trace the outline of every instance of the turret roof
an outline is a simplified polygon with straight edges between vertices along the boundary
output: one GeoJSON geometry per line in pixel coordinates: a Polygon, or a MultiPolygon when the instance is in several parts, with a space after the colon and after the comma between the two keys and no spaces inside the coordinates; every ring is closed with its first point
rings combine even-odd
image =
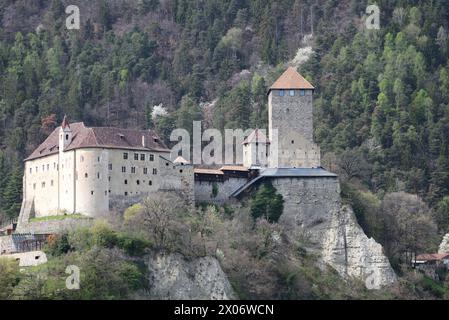
{"type": "Polygon", "coordinates": [[[301,75],[296,71],[296,69],[290,66],[275,82],[270,88],[269,90],[278,89],[308,89],[313,90],[315,89],[312,84],[311,84],[301,75]]]}

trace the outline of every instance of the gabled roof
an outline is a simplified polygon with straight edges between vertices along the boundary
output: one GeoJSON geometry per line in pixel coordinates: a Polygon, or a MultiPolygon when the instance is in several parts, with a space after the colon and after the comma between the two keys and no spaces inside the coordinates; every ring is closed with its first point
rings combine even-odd
{"type": "Polygon", "coordinates": [[[290,66],[275,82],[270,88],[269,91],[275,89],[279,90],[280,89],[308,89],[313,90],[315,89],[312,84],[311,84],[301,75],[294,68],[290,66]]]}
{"type": "Polygon", "coordinates": [[[255,129],[243,142],[242,144],[246,144],[258,142],[259,143],[269,143],[269,139],[266,136],[261,130],[257,129],[255,129]]]}
{"type": "MultiPolygon", "coordinates": [[[[152,130],[142,130],[126,129],[106,127],[94,127],[90,128],[85,126],[82,122],[70,124],[72,132],[72,142],[66,147],[65,151],[73,150],[83,148],[103,148],[131,150],[150,151],[171,152],[152,130]],[[144,140],[145,146],[143,144],[144,140]]],[[[46,139],[25,161],[31,160],[59,153],[59,140],[58,138],[61,127],[57,127],[46,139]]]]}
{"type": "Polygon", "coordinates": [[[189,161],[188,161],[184,158],[182,156],[178,156],[173,162],[173,163],[178,164],[178,163],[181,164],[189,164],[189,161]]]}

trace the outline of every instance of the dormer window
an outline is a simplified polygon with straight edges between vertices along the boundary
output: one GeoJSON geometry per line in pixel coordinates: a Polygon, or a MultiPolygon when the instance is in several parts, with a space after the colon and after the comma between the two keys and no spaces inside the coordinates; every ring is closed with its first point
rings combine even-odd
{"type": "Polygon", "coordinates": [[[295,90],[289,90],[289,95],[291,96],[295,96],[295,90]]]}
{"type": "Polygon", "coordinates": [[[306,95],[306,91],[304,90],[300,90],[300,96],[305,96],[306,95]]]}
{"type": "Polygon", "coordinates": [[[285,94],[285,90],[280,90],[278,91],[279,95],[279,96],[283,97],[285,94]]]}

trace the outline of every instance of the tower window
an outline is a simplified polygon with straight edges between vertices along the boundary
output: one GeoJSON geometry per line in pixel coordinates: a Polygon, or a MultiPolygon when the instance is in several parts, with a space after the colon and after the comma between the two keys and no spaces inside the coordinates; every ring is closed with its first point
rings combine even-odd
{"type": "Polygon", "coordinates": [[[285,90],[280,90],[278,91],[279,95],[280,96],[284,96],[285,94],[285,90]]]}
{"type": "Polygon", "coordinates": [[[126,167],[124,166],[122,166],[122,173],[126,173],[126,167]]]}
{"type": "Polygon", "coordinates": [[[148,169],[147,168],[143,168],[143,174],[148,174],[148,169]]]}
{"type": "Polygon", "coordinates": [[[88,173],[85,173],[85,178],[88,178],[88,173]]]}
{"type": "Polygon", "coordinates": [[[128,159],[128,153],[123,153],[123,159],[126,160],[128,159]]]}
{"type": "Polygon", "coordinates": [[[94,195],[94,191],[91,191],[91,195],[94,195]]]}
{"type": "Polygon", "coordinates": [[[112,170],[112,164],[108,164],[108,168],[111,172],[112,170]]]}
{"type": "Polygon", "coordinates": [[[32,168],[30,168],[29,172],[30,170],[30,175],[32,172],[32,168]]]}
{"type": "Polygon", "coordinates": [[[100,179],[100,173],[98,171],[97,176],[97,178],[100,179]]]}
{"type": "Polygon", "coordinates": [[[300,96],[305,96],[305,90],[300,90],[300,96]]]}
{"type": "Polygon", "coordinates": [[[145,161],[145,154],[141,154],[140,156],[140,160],[143,161],[145,161]]]}
{"type": "Polygon", "coordinates": [[[54,184],[54,181],[52,179],[51,181],[51,186],[55,185],[54,184]]]}
{"type": "Polygon", "coordinates": [[[154,161],[154,155],[152,154],[150,154],[150,158],[149,156],[150,161],[154,161]]]}
{"type": "Polygon", "coordinates": [[[66,140],[69,140],[69,136],[70,135],[66,134],[66,140]]]}
{"type": "Polygon", "coordinates": [[[139,160],[139,154],[135,153],[134,156],[134,160],[139,160]]]}
{"type": "Polygon", "coordinates": [[[150,179],[149,184],[151,187],[152,185],[152,181],[150,179]]]}
{"type": "Polygon", "coordinates": [[[124,182],[125,186],[126,185],[128,184],[128,180],[125,179],[124,182]]]}
{"type": "Polygon", "coordinates": [[[294,144],[294,140],[293,141],[292,139],[291,144],[294,144]]]}
{"type": "Polygon", "coordinates": [[[155,167],[153,170],[153,175],[156,175],[157,174],[157,170],[155,167]]]}
{"type": "Polygon", "coordinates": [[[137,185],[140,185],[140,180],[138,180],[136,181],[137,185]]]}
{"type": "Polygon", "coordinates": [[[134,167],[131,168],[131,173],[135,174],[136,172],[136,168],[134,167]]]}
{"type": "Polygon", "coordinates": [[[291,96],[295,96],[295,90],[289,90],[289,95],[291,96]]]}
{"type": "Polygon", "coordinates": [[[128,196],[128,192],[123,193],[126,195],[124,196],[128,196]]]}

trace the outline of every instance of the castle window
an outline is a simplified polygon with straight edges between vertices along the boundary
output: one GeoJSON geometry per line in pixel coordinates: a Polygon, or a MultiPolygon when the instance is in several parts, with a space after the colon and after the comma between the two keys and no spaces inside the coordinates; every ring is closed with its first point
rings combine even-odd
{"type": "Polygon", "coordinates": [[[42,188],[45,188],[45,182],[42,182],[42,186],[41,184],[42,188]]]}
{"type": "Polygon", "coordinates": [[[279,91],[279,96],[281,96],[281,97],[285,95],[285,91],[283,90],[279,90],[278,93],[279,91]]]}
{"type": "Polygon", "coordinates": [[[151,187],[152,185],[152,181],[150,179],[149,184],[151,187]]]}
{"type": "Polygon", "coordinates": [[[289,95],[291,96],[295,96],[295,90],[289,90],[289,95]]]}
{"type": "Polygon", "coordinates": [[[143,174],[148,174],[148,169],[147,168],[143,168],[143,174]]]}
{"type": "Polygon", "coordinates": [[[135,153],[134,156],[134,160],[139,160],[139,154],[135,153]]]}
{"type": "Polygon", "coordinates": [[[131,173],[135,174],[136,172],[136,168],[135,167],[131,167],[131,173]]]}
{"type": "Polygon", "coordinates": [[[30,170],[30,175],[32,172],[32,168],[30,168],[29,172],[30,170]]]}
{"type": "Polygon", "coordinates": [[[152,154],[150,154],[150,158],[149,156],[150,161],[154,161],[154,155],[152,154]]]}
{"type": "Polygon", "coordinates": [[[300,96],[305,96],[305,90],[300,90],[300,96]]]}
{"type": "Polygon", "coordinates": [[[126,160],[128,159],[128,153],[123,153],[123,159],[126,160]]]}
{"type": "Polygon", "coordinates": [[[108,179],[109,183],[111,180],[111,176],[109,176],[108,179]]]}
{"type": "Polygon", "coordinates": [[[34,171],[38,172],[38,167],[36,165],[36,170],[34,171]]]}
{"type": "Polygon", "coordinates": [[[88,173],[85,173],[85,178],[88,178],[88,173]]]}
{"type": "Polygon", "coordinates": [[[84,156],[80,156],[80,162],[84,162],[84,156]]]}
{"type": "Polygon", "coordinates": [[[101,160],[99,156],[97,159],[97,162],[101,162],[99,161],[101,160]]]}
{"type": "Polygon", "coordinates": [[[137,185],[140,185],[140,180],[138,180],[136,181],[137,185]]]}
{"type": "Polygon", "coordinates": [[[145,161],[145,154],[141,154],[140,156],[140,160],[143,161],[145,161]]]}
{"type": "Polygon", "coordinates": [[[128,192],[123,193],[126,195],[124,196],[128,196],[128,192]]]}
{"type": "Polygon", "coordinates": [[[36,188],[36,183],[34,183],[33,186],[33,190],[37,189],[36,188]]]}
{"type": "Polygon", "coordinates": [[[291,144],[294,144],[294,140],[293,141],[292,139],[291,144]]]}
{"type": "Polygon", "coordinates": [[[45,171],[45,165],[42,165],[42,171],[45,171]]]}
{"type": "Polygon", "coordinates": [[[126,185],[128,184],[128,180],[126,178],[124,181],[125,186],[126,185]]]}
{"type": "Polygon", "coordinates": [[[94,191],[91,191],[91,195],[94,195],[94,191]]]}
{"type": "Polygon", "coordinates": [[[122,173],[126,173],[126,167],[124,166],[122,166],[122,173]]]}
{"type": "Polygon", "coordinates": [[[69,136],[70,135],[66,134],[66,140],[69,140],[69,136]]]}
{"type": "Polygon", "coordinates": [[[50,168],[48,163],[47,166],[47,171],[51,170],[48,168],[50,168]]]}
{"type": "Polygon", "coordinates": [[[98,171],[97,176],[97,178],[100,179],[100,173],[98,171]]]}
{"type": "Polygon", "coordinates": [[[54,181],[52,179],[51,181],[51,186],[55,185],[54,184],[54,181]]]}
{"type": "Polygon", "coordinates": [[[108,168],[111,172],[112,170],[112,164],[108,164],[108,168]]]}
{"type": "Polygon", "coordinates": [[[157,173],[157,169],[155,168],[153,168],[153,175],[156,175],[157,173]]]}
{"type": "Polygon", "coordinates": [[[167,161],[166,166],[169,166],[169,163],[167,161]]]}
{"type": "Polygon", "coordinates": [[[180,173],[184,173],[183,172],[182,168],[181,170],[179,170],[180,173]]]}

